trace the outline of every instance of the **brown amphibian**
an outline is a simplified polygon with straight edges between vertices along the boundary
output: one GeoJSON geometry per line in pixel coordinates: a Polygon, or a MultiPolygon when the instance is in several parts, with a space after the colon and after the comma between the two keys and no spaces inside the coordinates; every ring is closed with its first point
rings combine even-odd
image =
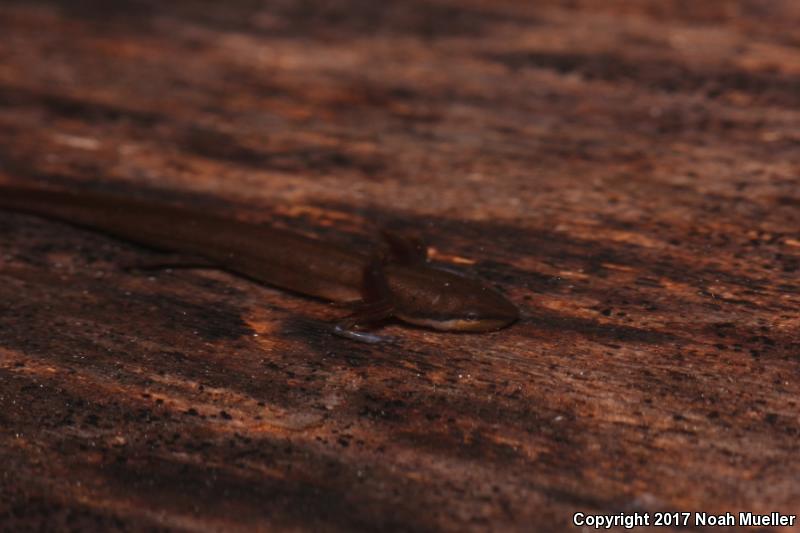
{"type": "Polygon", "coordinates": [[[366,253],[285,230],[231,219],[203,211],[151,203],[105,194],[48,190],[0,185],[0,208],[26,213],[87,228],[162,251],[186,255],[187,265],[217,268],[261,283],[317,298],[351,304],[354,311],[335,326],[336,334],[366,342],[379,342],[381,338],[363,331],[392,318],[436,330],[482,332],[500,329],[514,322],[519,316],[518,309],[502,295],[481,282],[428,264],[426,247],[415,240],[388,233],[384,234],[388,252],[366,253]]]}

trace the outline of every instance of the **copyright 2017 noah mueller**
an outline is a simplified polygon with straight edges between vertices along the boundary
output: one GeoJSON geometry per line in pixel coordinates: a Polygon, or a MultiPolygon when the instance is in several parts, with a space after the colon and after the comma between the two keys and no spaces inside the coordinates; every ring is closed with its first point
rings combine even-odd
{"type": "Polygon", "coordinates": [[[797,522],[797,515],[775,512],[760,514],[751,512],[725,513],[719,514],[700,512],[639,512],[608,514],[592,514],[577,512],[572,515],[572,525],[583,528],[599,530],[617,528],[632,529],[636,527],[785,527],[794,526],[797,522]]]}

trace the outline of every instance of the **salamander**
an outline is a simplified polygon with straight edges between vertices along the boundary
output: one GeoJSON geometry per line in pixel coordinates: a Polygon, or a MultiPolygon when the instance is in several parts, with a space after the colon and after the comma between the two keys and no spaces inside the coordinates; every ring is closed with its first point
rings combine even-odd
{"type": "Polygon", "coordinates": [[[0,208],[65,222],[158,250],[193,258],[190,263],[223,270],[263,284],[328,301],[348,303],[353,309],[335,328],[335,333],[361,341],[377,342],[381,339],[365,331],[391,318],[435,330],[481,332],[501,329],[517,320],[520,312],[507,298],[479,280],[433,266],[428,260],[426,247],[419,240],[386,232],[381,253],[357,250],[283,229],[236,220],[203,210],[154,203],[104,193],[80,192],[0,185],[0,208]]]}

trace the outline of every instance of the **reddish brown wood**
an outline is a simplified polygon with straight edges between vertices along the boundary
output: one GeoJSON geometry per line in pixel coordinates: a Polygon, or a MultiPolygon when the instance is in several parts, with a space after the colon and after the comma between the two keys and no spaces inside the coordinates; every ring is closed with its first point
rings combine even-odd
{"type": "Polygon", "coordinates": [[[157,201],[189,203],[366,247],[379,224],[425,233],[438,260],[471,270],[501,286],[526,312],[513,328],[487,335],[444,334],[394,325],[386,329],[400,344],[372,347],[333,337],[327,327],[343,310],[210,271],[137,274],[121,266],[155,256],[151,251],[57,223],[0,212],[0,523],[4,529],[152,530],[564,530],[574,512],[607,513],[637,510],[796,512],[800,503],[798,447],[800,206],[800,7],[796,1],[428,1],[270,2],[13,0],[0,7],[0,181],[133,193],[157,201]]]}

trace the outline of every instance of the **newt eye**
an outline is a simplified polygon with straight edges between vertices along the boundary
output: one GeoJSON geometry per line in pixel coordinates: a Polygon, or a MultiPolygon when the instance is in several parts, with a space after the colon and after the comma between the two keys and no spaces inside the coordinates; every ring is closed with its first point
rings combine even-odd
{"type": "Polygon", "coordinates": [[[467,313],[465,318],[468,320],[478,320],[479,317],[477,313],[473,312],[468,312],[470,313],[467,313]]]}

